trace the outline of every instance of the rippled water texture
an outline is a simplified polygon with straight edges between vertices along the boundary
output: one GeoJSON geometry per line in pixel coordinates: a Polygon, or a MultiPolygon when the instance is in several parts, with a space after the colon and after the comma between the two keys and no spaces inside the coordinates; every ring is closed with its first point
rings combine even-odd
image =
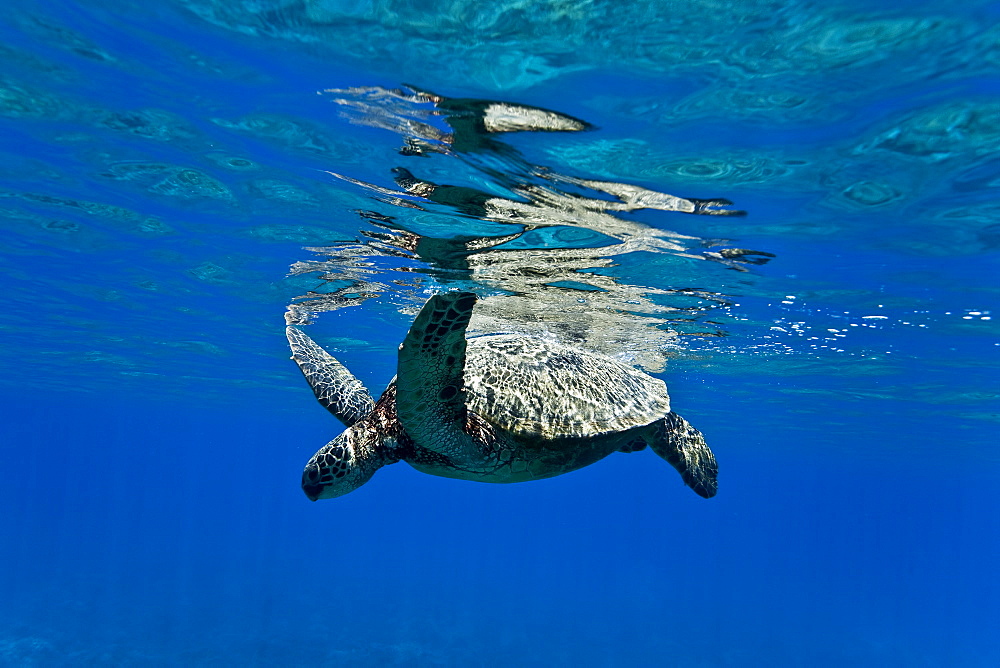
{"type": "Polygon", "coordinates": [[[42,361],[62,370],[96,366],[111,374],[157,374],[164,347],[161,322],[182,333],[187,375],[223,380],[209,368],[239,368],[239,358],[261,348],[266,330],[244,318],[234,318],[239,335],[205,341],[205,301],[277,302],[316,288],[318,266],[296,246],[334,248],[331,258],[371,254],[366,293],[415,306],[436,281],[418,282],[416,294],[387,283],[388,273],[427,266],[439,284],[470,242],[484,247],[463,258],[465,278],[508,293],[548,287],[556,300],[586,299],[584,320],[608,311],[644,330],[634,362],[660,370],[675,333],[739,332],[742,338],[694,343],[702,352],[724,352],[723,373],[766,358],[775,374],[834,364],[851,355],[874,371],[923,354],[915,337],[887,334],[919,327],[969,341],[973,360],[985,353],[975,345],[997,332],[988,312],[995,293],[988,280],[997,247],[995,188],[1000,121],[994,99],[998,46],[990,6],[959,11],[927,2],[907,12],[870,12],[858,7],[749,3],[647,3],[619,12],[611,5],[451,3],[446,10],[392,3],[180,3],[152,15],[127,5],[53,7],[13,6],[6,11],[0,103],[6,138],[0,194],[5,224],[6,275],[19,287],[4,315],[10,335],[29,346],[25,328],[42,304],[55,325],[30,336],[51,352],[42,361]],[[386,94],[401,80],[477,100],[528,101],[594,123],[586,132],[496,135],[415,157],[393,151],[429,131],[448,132],[447,121],[416,101],[386,94]],[[392,189],[396,167],[430,183],[468,188],[512,210],[471,212],[457,204],[376,207],[378,187],[392,189]],[[594,214],[593,202],[615,198],[586,180],[625,184],[682,198],[729,198],[750,217],[684,218],[670,205],[628,205],[594,214]],[[783,255],[782,261],[750,277],[697,263],[690,258],[735,247],[783,255]],[[564,248],[548,276],[511,278],[544,248],[564,248]],[[423,244],[397,267],[371,244],[423,244]],[[565,212],[539,226],[516,209],[527,201],[538,218],[541,198],[565,212]],[[62,258],[83,264],[72,271],[35,271],[62,258]],[[118,342],[114,322],[134,321],[140,330],[118,342]],[[64,350],[69,332],[82,350],[64,350]],[[376,235],[388,223],[395,242],[376,235]],[[282,279],[281,265],[295,264],[290,278],[282,279]]]}
{"type": "Polygon", "coordinates": [[[235,664],[466,665],[555,665],[823,665],[996,665],[1000,654],[985,640],[1000,618],[996,500],[1000,405],[1000,5],[921,0],[894,7],[863,2],[582,1],[168,0],[158,3],[10,1],[0,13],[0,388],[13,412],[3,434],[7,546],[0,556],[0,598],[22,601],[0,616],[0,665],[219,665],[258,628],[261,643],[235,664]],[[720,492],[712,501],[662,496],[667,472],[632,452],[547,482],[491,488],[427,478],[398,465],[347,499],[307,504],[296,486],[302,464],[338,428],[312,400],[281,335],[286,321],[302,326],[378,393],[395,372],[397,347],[421,304],[438,290],[476,291],[472,334],[522,333],[604,353],[667,380],[674,404],[706,434],[720,462],[720,492]],[[363,554],[341,585],[355,608],[301,583],[308,563],[363,554]],[[334,633],[316,613],[325,604],[344,626],[334,633]],[[490,644],[498,660],[459,662],[490,644]],[[80,548],[87,577],[67,568],[80,548]]]}

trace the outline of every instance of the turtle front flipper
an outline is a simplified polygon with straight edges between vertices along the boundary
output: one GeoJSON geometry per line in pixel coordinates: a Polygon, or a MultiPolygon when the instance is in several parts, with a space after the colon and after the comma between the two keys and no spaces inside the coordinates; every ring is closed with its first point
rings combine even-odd
{"type": "Polygon", "coordinates": [[[292,359],[296,362],[312,389],[318,401],[344,424],[350,427],[371,413],[375,404],[365,386],[339,362],[325,351],[300,329],[290,326],[285,329],[292,352],[292,359]]]}
{"type": "Polygon", "coordinates": [[[705,498],[712,498],[717,492],[717,463],[701,432],[688,423],[685,419],[672,412],[653,424],[648,439],[651,449],[668,462],[680,473],[686,485],[692,488],[696,493],[705,498]]]}
{"type": "Polygon", "coordinates": [[[465,397],[466,330],[476,301],[475,294],[467,292],[449,292],[433,296],[424,306],[416,318],[399,349],[397,372],[397,414],[400,424],[418,446],[447,457],[463,459],[476,456],[479,447],[464,430],[467,416],[465,397]]]}

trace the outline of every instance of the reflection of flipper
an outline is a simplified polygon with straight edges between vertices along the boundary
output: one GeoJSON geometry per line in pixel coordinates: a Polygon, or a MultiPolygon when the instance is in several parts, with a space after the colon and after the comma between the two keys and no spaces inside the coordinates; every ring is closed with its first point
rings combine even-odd
{"type": "Polygon", "coordinates": [[[447,154],[448,150],[445,144],[432,143],[417,137],[406,137],[404,140],[404,145],[399,149],[399,153],[404,156],[429,157],[429,153],[438,153],[447,154]]]}
{"type": "Polygon", "coordinates": [[[747,271],[741,264],[763,265],[770,261],[775,255],[768,252],[736,248],[723,248],[716,251],[704,251],[702,254],[705,259],[718,262],[739,271],[747,271]]]}
{"type": "Polygon", "coordinates": [[[409,98],[416,102],[432,102],[441,111],[449,125],[459,132],[459,128],[492,134],[523,131],[570,132],[594,129],[590,123],[562,113],[538,107],[501,101],[466,98],[450,98],[430,92],[409,84],[403,84],[415,93],[409,98]],[[463,122],[454,123],[460,121],[472,121],[467,124],[463,122]]]}
{"type": "Polygon", "coordinates": [[[717,252],[724,258],[752,264],[762,265],[770,261],[775,255],[768,252],[736,248],[724,248],[717,252]],[[761,257],[748,257],[752,255],[761,257]]]}
{"type": "Polygon", "coordinates": [[[731,209],[719,209],[714,207],[726,207],[733,206],[733,202],[725,198],[705,199],[688,198],[688,201],[694,204],[695,209],[692,213],[700,215],[739,216],[747,216],[746,211],[731,209]]]}
{"type": "Polygon", "coordinates": [[[723,198],[704,199],[684,198],[624,183],[578,178],[560,174],[547,169],[537,169],[534,174],[551,181],[567,183],[606,193],[617,198],[619,203],[587,198],[589,204],[600,210],[609,211],[630,211],[640,209],[655,209],[702,215],[745,216],[747,212],[740,210],[729,210],[715,208],[732,206],[733,202],[723,198]]]}

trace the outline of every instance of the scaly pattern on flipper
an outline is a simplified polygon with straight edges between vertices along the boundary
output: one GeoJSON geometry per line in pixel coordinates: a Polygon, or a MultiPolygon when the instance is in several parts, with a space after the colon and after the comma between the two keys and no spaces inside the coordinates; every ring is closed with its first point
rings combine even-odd
{"type": "Polygon", "coordinates": [[[313,391],[318,401],[349,428],[373,411],[375,403],[366,388],[350,371],[313,341],[310,337],[298,328],[289,326],[286,330],[286,335],[292,351],[292,358],[297,364],[313,391]]]}
{"type": "Polygon", "coordinates": [[[710,498],[716,495],[718,486],[717,480],[718,470],[716,461],[701,432],[676,413],[672,412],[651,426],[652,432],[649,441],[651,449],[677,469],[686,484],[702,497],[710,498]]]}
{"type": "Polygon", "coordinates": [[[421,447],[450,456],[474,455],[471,438],[462,430],[466,420],[464,370],[466,359],[466,330],[476,299],[474,294],[466,292],[450,292],[433,296],[419,313],[399,349],[397,387],[397,414],[404,429],[421,447]]]}

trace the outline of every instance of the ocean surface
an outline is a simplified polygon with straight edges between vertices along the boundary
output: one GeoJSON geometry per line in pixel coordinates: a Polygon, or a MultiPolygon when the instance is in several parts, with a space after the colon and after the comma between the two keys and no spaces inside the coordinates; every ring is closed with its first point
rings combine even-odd
{"type": "Polygon", "coordinates": [[[1000,7],[996,2],[805,2],[474,0],[166,0],[162,2],[7,0],[0,16],[0,666],[998,666],[1000,655],[1000,7]],[[523,333],[610,355],[667,381],[673,408],[704,433],[719,462],[719,495],[701,499],[653,452],[617,453],[576,472],[529,483],[494,485],[428,476],[398,462],[346,497],[311,503],[299,489],[302,466],[343,427],[317,402],[289,355],[283,327],[296,323],[357,374],[377,397],[395,373],[397,348],[419,307],[434,293],[457,288],[479,294],[473,333],[523,333]]]}

